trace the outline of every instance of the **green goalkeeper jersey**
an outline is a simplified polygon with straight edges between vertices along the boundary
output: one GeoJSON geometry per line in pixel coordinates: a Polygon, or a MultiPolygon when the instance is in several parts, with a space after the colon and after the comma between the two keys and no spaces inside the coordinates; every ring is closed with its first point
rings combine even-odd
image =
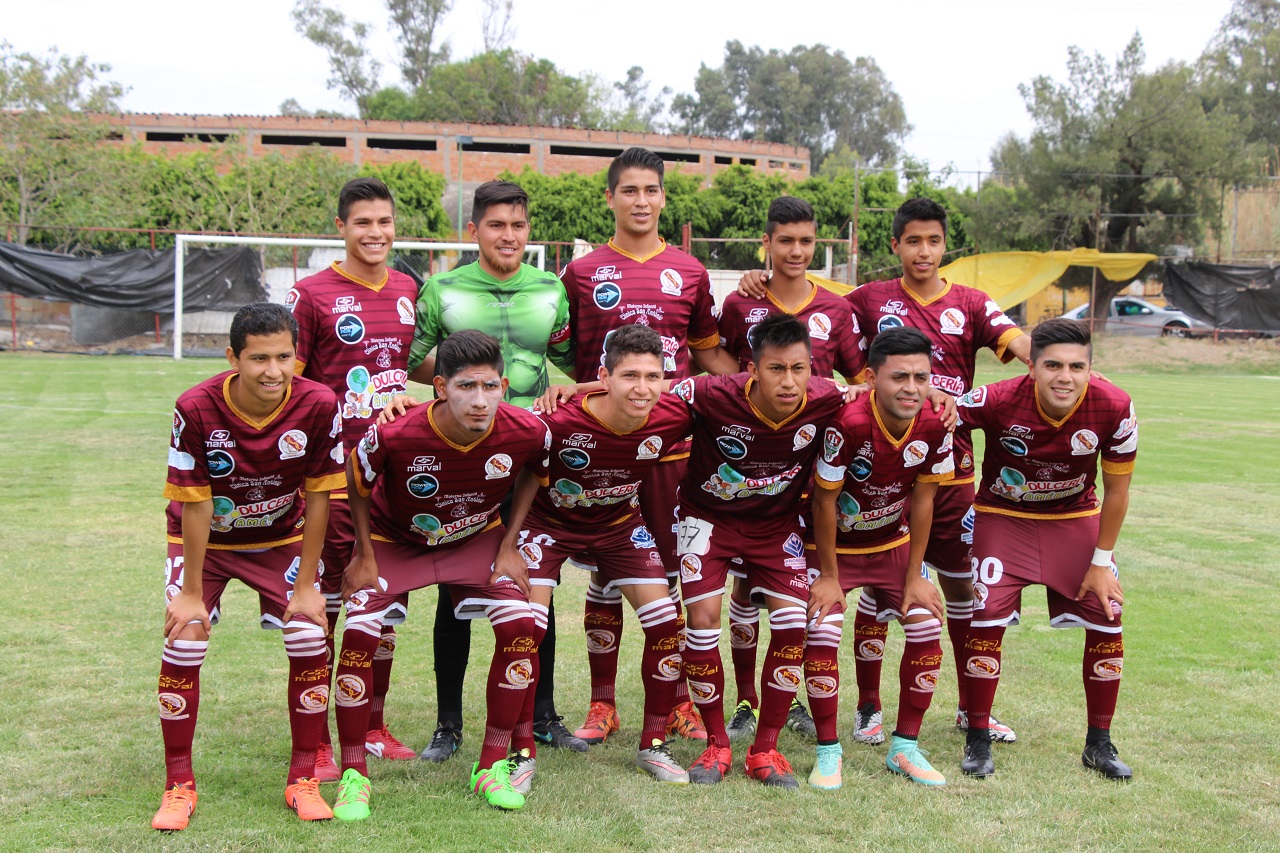
{"type": "Polygon", "coordinates": [[[509,387],[504,399],[517,406],[528,407],[548,388],[549,378],[546,363],[548,358],[563,370],[573,370],[574,362],[567,296],[563,285],[555,275],[523,263],[511,278],[501,281],[488,274],[475,262],[435,275],[424,284],[417,302],[417,319],[408,361],[411,373],[449,334],[466,329],[480,330],[496,338],[501,345],[509,387]]]}

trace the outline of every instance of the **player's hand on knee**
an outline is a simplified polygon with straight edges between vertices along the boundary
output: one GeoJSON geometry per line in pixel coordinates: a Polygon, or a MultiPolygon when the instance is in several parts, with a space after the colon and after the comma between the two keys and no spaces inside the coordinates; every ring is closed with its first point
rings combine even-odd
{"type": "Polygon", "coordinates": [[[496,556],[490,580],[490,584],[497,584],[505,580],[513,582],[522,590],[527,598],[531,593],[531,588],[528,575],[527,563],[519,550],[514,548],[502,547],[496,556]]]}
{"type": "Polygon", "coordinates": [[[378,571],[376,561],[371,555],[367,556],[355,555],[344,571],[341,593],[342,600],[346,602],[357,592],[363,589],[373,590],[378,583],[378,571]]]}
{"type": "Polygon", "coordinates": [[[926,395],[932,406],[932,410],[938,414],[939,419],[948,431],[953,430],[958,420],[956,408],[956,399],[945,392],[935,388],[930,388],[926,395]]]}
{"type": "Polygon", "coordinates": [[[746,272],[739,281],[737,291],[740,296],[762,300],[767,292],[766,284],[770,277],[768,272],[763,270],[752,270],[746,272]]]}
{"type": "Polygon", "coordinates": [[[909,572],[903,588],[902,613],[907,615],[914,608],[923,608],[940,621],[945,621],[944,606],[939,591],[934,584],[917,572],[909,572]]]}
{"type": "Polygon", "coordinates": [[[402,417],[410,409],[420,405],[419,401],[407,394],[400,394],[393,397],[389,403],[380,411],[376,425],[381,426],[395,421],[397,417],[402,417]]]}
{"type": "Polygon", "coordinates": [[[808,609],[809,625],[814,626],[820,624],[823,619],[831,614],[836,606],[843,600],[843,593],[837,579],[820,576],[810,584],[808,609]]]}
{"type": "Polygon", "coordinates": [[[1109,566],[1091,565],[1076,596],[1077,601],[1083,600],[1090,592],[1098,598],[1109,621],[1114,621],[1114,617],[1124,602],[1123,592],[1119,581],[1109,566]]]}
{"type": "Polygon", "coordinates": [[[321,627],[327,626],[327,621],[324,596],[312,585],[295,586],[282,620],[287,625],[294,617],[301,617],[321,627]]]}
{"type": "Polygon", "coordinates": [[[207,610],[199,597],[181,591],[169,601],[166,608],[163,632],[167,642],[176,641],[189,624],[198,622],[206,635],[211,629],[211,621],[207,610]]]}

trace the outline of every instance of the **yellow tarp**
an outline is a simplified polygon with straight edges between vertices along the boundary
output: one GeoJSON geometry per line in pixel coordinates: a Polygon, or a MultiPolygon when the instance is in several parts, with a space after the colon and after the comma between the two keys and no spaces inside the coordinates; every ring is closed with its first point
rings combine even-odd
{"type": "Polygon", "coordinates": [[[1080,248],[1069,251],[989,253],[967,256],[942,267],[939,271],[944,280],[977,288],[987,293],[1005,310],[1023,302],[1060,278],[1069,266],[1097,267],[1106,279],[1120,281],[1134,277],[1149,263],[1157,260],[1157,255],[1141,253],[1101,253],[1095,249],[1080,248]]]}

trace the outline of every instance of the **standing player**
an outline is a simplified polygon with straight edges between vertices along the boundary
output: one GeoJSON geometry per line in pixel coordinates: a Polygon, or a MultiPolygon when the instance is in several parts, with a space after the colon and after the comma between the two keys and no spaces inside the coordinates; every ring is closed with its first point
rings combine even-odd
{"type": "MultiPolygon", "coordinates": [[[[549,606],[564,559],[582,553],[596,565],[592,587],[622,594],[634,609],[646,636],[640,672],[645,686],[644,721],[635,765],[662,782],[688,783],[688,774],[671,755],[666,743],[666,728],[681,670],[677,608],[669,595],[664,566],[655,541],[640,517],[637,495],[644,476],[657,464],[661,450],[687,438],[692,422],[687,406],[676,396],[661,393],[664,386],[661,337],[652,329],[637,324],[622,327],[609,336],[604,364],[597,371],[605,390],[572,398],[544,418],[553,436],[549,456],[549,487],[538,489],[531,477],[523,495],[518,487],[512,511],[512,531],[519,530],[518,543],[508,535],[497,567],[522,561],[505,574],[513,574],[527,564],[531,587],[530,598],[535,611],[549,606]]],[[[593,682],[592,697],[616,710],[613,679],[604,684],[593,682]]],[[[520,754],[513,775],[520,783],[532,773],[534,753],[520,754]]]]}
{"type": "Polygon", "coordinates": [[[806,327],[791,315],[768,317],[755,326],[749,373],[726,376],[699,376],[681,381],[672,390],[688,402],[695,416],[693,447],[680,489],[679,536],[681,583],[688,623],[684,660],[689,690],[707,726],[708,747],[688,772],[693,783],[719,783],[733,762],[724,720],[724,677],[719,646],[722,598],[730,560],[740,556],[751,596],[768,607],[771,636],[761,680],[761,710],[754,746],[746,753],[746,773],[767,785],[797,788],[790,766],[775,746],[798,688],[804,681],[802,668],[809,583],[799,516],[802,495],[822,442],[823,431],[844,400],[841,392],[832,381],[811,376],[809,339],[806,327]]]}
{"type": "MultiPolygon", "coordinates": [[[[921,330],[933,343],[932,386],[957,397],[972,389],[977,352],[988,347],[1005,363],[1015,357],[1026,363],[1030,344],[1024,333],[982,291],[944,281],[938,273],[945,252],[947,224],[946,210],[929,198],[908,199],[897,211],[893,220],[891,248],[903,263],[901,278],[864,284],[847,295],[856,321],[869,343],[883,330],[906,325],[921,330]]],[[[955,724],[964,731],[968,726],[964,703],[966,677],[961,657],[974,604],[970,557],[974,470],[973,449],[967,438],[957,435],[954,443],[955,478],[941,486],[934,502],[934,517],[924,563],[936,573],[946,603],[947,629],[955,658],[960,701],[955,724]]],[[[877,744],[884,741],[879,687],[887,627],[876,620],[878,605],[865,590],[859,599],[855,623],[855,673],[859,689],[858,715],[853,737],[862,743],[877,744]]],[[[1012,742],[1017,737],[1011,728],[993,719],[990,732],[998,740],[1012,742]]],[[[749,273],[739,287],[753,296],[761,296],[760,273],[749,273]]]]}
{"type": "Polygon", "coordinates": [[[954,472],[951,435],[936,418],[921,415],[929,383],[931,343],[919,330],[899,327],[878,335],[868,353],[870,394],[843,408],[823,434],[823,454],[818,461],[812,505],[814,543],[809,545],[810,569],[819,573],[811,585],[805,663],[806,685],[818,731],[817,761],[808,781],[817,788],[840,788],[842,752],[837,733],[839,674],[837,652],[841,637],[846,594],[857,586],[871,589],[882,619],[896,618],[903,626],[907,641],[899,671],[900,693],[898,718],[887,760],[889,769],[925,785],[942,785],[945,781],[917,749],[918,734],[936,685],[941,658],[942,602],[922,568],[937,487],[954,472]]]}
{"type": "MultiPolygon", "coordinates": [[[[745,370],[751,358],[751,335],[756,323],[773,314],[790,313],[807,325],[812,347],[812,373],[830,379],[836,370],[851,381],[860,375],[865,365],[865,345],[846,300],[808,280],[806,276],[816,245],[816,216],[809,202],[783,195],[770,203],[763,242],[769,275],[763,302],[735,293],[729,294],[721,307],[718,322],[721,343],[745,370]]],[[[740,571],[730,569],[735,578],[730,604],[730,643],[738,700],[734,715],[726,728],[732,741],[748,739],[755,731],[759,705],[755,684],[759,611],[751,602],[740,571]]],[[[816,734],[813,721],[797,698],[788,716],[788,726],[811,736],[816,734]]]]}
{"type": "MultiPolygon", "coordinates": [[[[475,329],[491,335],[501,344],[509,384],[505,399],[516,406],[528,407],[548,388],[547,358],[572,376],[574,365],[566,292],[558,277],[522,262],[530,231],[528,195],[519,185],[506,181],[488,181],[476,189],[467,235],[479,246],[479,260],[432,277],[424,286],[417,304],[417,323],[408,362],[414,381],[431,383],[434,363],[431,351],[449,335],[464,329],[475,329]]],[[[470,646],[470,621],[456,619],[446,586],[441,585],[433,631],[438,712],[438,727],[421,757],[434,761],[448,760],[461,744],[463,684],[470,646]]],[[[584,751],[588,746],[568,733],[553,703],[555,631],[553,609],[549,614],[546,639],[540,645],[541,666],[535,711],[539,732],[550,745],[584,751]]]]}
{"type": "MultiPolygon", "coordinates": [[[[689,376],[693,366],[711,373],[734,373],[737,369],[734,359],[720,348],[709,276],[699,261],[666,243],[658,232],[659,217],[665,205],[664,164],[660,156],[642,148],[629,148],[612,161],[608,171],[606,199],[615,218],[616,232],[606,245],[568,264],[562,274],[570,304],[571,328],[576,347],[576,377],[593,377],[603,361],[608,333],[624,325],[638,323],[652,327],[662,337],[664,378],[675,380],[689,376]]],[[[673,586],[679,570],[675,554],[674,510],[678,485],[689,449],[684,442],[665,449],[661,462],[649,476],[640,492],[641,513],[657,542],[673,586]]],[[[616,673],[623,611],[621,594],[592,586],[588,591],[584,624],[596,641],[588,644],[594,683],[612,679],[611,673],[616,673]]],[[[619,727],[619,720],[604,702],[593,702],[584,726],[575,732],[578,737],[602,740],[619,727]]],[[[705,732],[681,683],[678,687],[678,705],[672,712],[671,731],[688,737],[705,738],[705,732]]],[[[544,408],[554,412],[556,399],[544,408]]]]}
{"type": "MultiPolygon", "coordinates": [[[[298,282],[285,299],[298,323],[297,373],[326,385],[338,395],[341,407],[344,446],[353,447],[389,400],[406,390],[408,355],[414,327],[414,301],[418,292],[413,278],[387,267],[387,258],[395,237],[395,208],[389,189],[376,178],[360,178],[347,182],[340,191],[335,224],[346,245],[346,257],[325,270],[298,282]]],[[[334,492],[324,561],[331,569],[322,580],[328,619],[327,647],[332,658],[334,629],[339,615],[342,573],[350,559],[354,539],[346,488],[334,492]]],[[[392,735],[383,720],[383,707],[390,680],[396,637],[394,629],[387,625],[374,660],[373,708],[366,745],[371,754],[387,759],[408,760],[417,755],[392,735]]],[[[322,727],[316,774],[324,781],[335,781],[338,777],[327,724],[322,727]]]]}
{"type": "Polygon", "coordinates": [[[987,721],[1002,669],[1002,641],[1007,626],[1018,624],[1022,588],[1034,583],[1046,586],[1051,627],[1084,627],[1083,677],[1088,727],[1082,762],[1110,779],[1129,780],[1133,771],[1120,760],[1109,736],[1124,664],[1120,609],[1124,599],[1112,554],[1127,511],[1129,488],[1139,443],[1137,418],[1129,395],[1107,381],[1090,381],[1092,351],[1090,331],[1085,323],[1059,318],[1040,323],[1032,332],[1030,374],[974,389],[959,403],[963,427],[983,430],[986,437],[981,486],[977,494],[972,558],[980,596],[965,648],[969,726],[962,772],[983,778],[995,772],[987,721]],[[1100,503],[1094,492],[1100,462],[1104,494],[1100,503]]]}
{"type": "Polygon", "coordinates": [[[341,820],[367,819],[371,787],[367,774],[364,741],[371,701],[370,668],[383,622],[403,620],[408,592],[434,584],[449,584],[457,615],[463,618],[488,618],[495,633],[495,649],[488,680],[486,730],[479,760],[473,767],[469,787],[496,808],[519,809],[525,798],[511,788],[508,755],[513,736],[533,736],[515,731],[529,687],[536,675],[535,617],[527,601],[527,590],[492,570],[503,532],[497,509],[522,469],[544,481],[548,429],[534,414],[500,401],[506,390],[500,346],[495,338],[467,329],[449,336],[437,349],[434,400],[390,424],[371,427],[346,462],[356,545],[343,585],[347,613],[334,685],[343,775],[333,814],[341,820]]]}
{"type": "Polygon", "coordinates": [[[208,379],[181,395],[175,407],[166,487],[168,540],[164,645],[158,688],[161,728],[165,747],[166,791],[151,826],[163,830],[184,830],[198,802],[191,756],[200,698],[199,678],[223,589],[237,578],[259,593],[262,627],[281,629],[289,662],[288,705],[293,747],[284,800],[304,821],[332,818],[314,777],[315,746],[327,711],[329,693],[324,601],[316,584],[331,492],[343,484],[336,397],[325,386],[294,376],[296,324],[283,306],[257,303],[240,309],[233,318],[226,356],[233,369],[208,379]]]}

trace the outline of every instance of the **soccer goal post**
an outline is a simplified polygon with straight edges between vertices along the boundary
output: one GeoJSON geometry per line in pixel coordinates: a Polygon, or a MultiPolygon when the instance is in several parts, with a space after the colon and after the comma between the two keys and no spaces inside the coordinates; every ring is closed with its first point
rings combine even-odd
{"type": "MultiPolygon", "coordinates": [[[[328,238],[252,237],[179,234],[176,238],[174,281],[173,358],[179,361],[182,357],[186,249],[190,245],[250,245],[266,247],[344,249],[346,244],[340,239],[328,238]]],[[[478,253],[480,247],[475,243],[396,241],[392,243],[392,251],[443,253],[478,253]]],[[[545,269],[546,246],[530,243],[526,248],[526,259],[539,269],[545,269]]]]}

